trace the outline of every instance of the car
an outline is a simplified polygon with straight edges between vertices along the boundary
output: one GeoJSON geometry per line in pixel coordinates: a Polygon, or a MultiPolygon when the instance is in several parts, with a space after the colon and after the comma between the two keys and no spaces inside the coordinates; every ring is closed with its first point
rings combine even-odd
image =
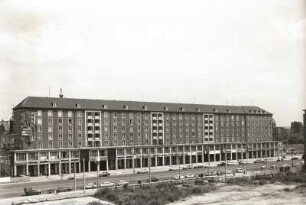
{"type": "Polygon", "coordinates": [[[149,171],[146,169],[139,169],[139,171],[138,169],[136,173],[138,174],[147,173],[149,171]]]}
{"type": "Polygon", "coordinates": [[[300,158],[296,157],[292,157],[292,160],[298,160],[300,158]]]}
{"type": "Polygon", "coordinates": [[[242,168],[238,168],[234,171],[237,173],[244,173],[246,171],[242,168]]]}
{"type": "Polygon", "coordinates": [[[224,162],[222,162],[217,165],[218,166],[225,166],[227,164],[224,162]]]}
{"type": "Polygon", "coordinates": [[[85,189],[92,189],[97,188],[97,187],[96,183],[89,183],[85,185],[85,189]]]}
{"type": "Polygon", "coordinates": [[[178,169],[171,167],[170,166],[169,171],[174,171],[178,170],[178,169]]]}
{"type": "Polygon", "coordinates": [[[191,165],[187,165],[182,168],[183,170],[186,169],[193,169],[193,166],[191,165]]]}
{"type": "Polygon", "coordinates": [[[238,164],[232,161],[228,161],[227,164],[228,165],[235,165],[238,164]]]}
{"type": "MultiPolygon", "coordinates": [[[[159,181],[159,179],[155,177],[151,177],[151,182],[155,182],[159,181]]],[[[146,181],[149,182],[149,179],[146,181]]]]}
{"type": "Polygon", "coordinates": [[[49,194],[51,194],[56,193],[56,189],[48,189],[47,192],[49,194]]]}
{"type": "Polygon", "coordinates": [[[177,175],[174,176],[174,179],[184,179],[185,177],[185,176],[177,174],[177,175]]]}
{"type": "Polygon", "coordinates": [[[106,177],[110,176],[110,173],[106,171],[104,171],[100,173],[99,176],[100,177],[106,177]]]}
{"type": "Polygon", "coordinates": [[[239,163],[240,164],[248,164],[244,161],[240,160],[239,163]]]}
{"type": "Polygon", "coordinates": [[[100,184],[100,188],[111,188],[115,186],[115,184],[111,182],[107,181],[105,181],[100,184]]]}
{"type": "Polygon", "coordinates": [[[120,180],[114,184],[116,185],[114,186],[119,187],[123,187],[128,185],[129,183],[129,182],[124,180],[120,180]]]}
{"type": "Polygon", "coordinates": [[[72,176],[73,177],[68,177],[67,180],[72,180],[76,179],[72,176]]]}
{"type": "Polygon", "coordinates": [[[265,169],[267,167],[265,166],[261,166],[261,169],[265,169]]]}
{"type": "Polygon", "coordinates": [[[277,165],[273,165],[269,168],[272,169],[277,169],[278,168],[277,165]]]}
{"type": "Polygon", "coordinates": [[[31,188],[24,188],[24,192],[26,196],[34,195],[38,195],[42,193],[41,192],[30,187],[31,188]]]}
{"type": "Polygon", "coordinates": [[[63,192],[67,192],[72,191],[72,188],[68,187],[60,187],[58,188],[57,188],[56,192],[58,193],[63,192]]]}
{"type": "Polygon", "coordinates": [[[188,173],[185,175],[185,178],[194,178],[196,176],[194,174],[188,173]]]}
{"type": "Polygon", "coordinates": [[[254,163],[262,163],[264,161],[259,159],[257,160],[255,160],[254,163]]]}

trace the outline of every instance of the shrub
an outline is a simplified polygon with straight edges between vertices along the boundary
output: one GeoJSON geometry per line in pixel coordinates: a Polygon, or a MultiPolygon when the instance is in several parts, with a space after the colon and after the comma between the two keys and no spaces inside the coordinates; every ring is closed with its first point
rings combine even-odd
{"type": "Polygon", "coordinates": [[[88,203],[86,204],[88,205],[104,205],[99,201],[93,201],[88,203]]]}

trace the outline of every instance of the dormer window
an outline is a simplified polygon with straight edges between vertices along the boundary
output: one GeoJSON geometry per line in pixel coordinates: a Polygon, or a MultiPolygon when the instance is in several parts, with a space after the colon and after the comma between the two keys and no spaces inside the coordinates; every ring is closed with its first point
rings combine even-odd
{"type": "Polygon", "coordinates": [[[143,108],[142,106],[143,110],[147,110],[147,106],[143,106],[143,108]]]}
{"type": "Polygon", "coordinates": [[[226,110],[229,114],[231,111],[230,109],[226,109],[226,110]]]}
{"type": "Polygon", "coordinates": [[[107,109],[108,107],[108,106],[104,104],[105,105],[102,105],[103,110],[104,109],[107,109]]]}
{"type": "Polygon", "coordinates": [[[185,111],[185,108],[184,107],[180,107],[180,111],[185,111]]]}
{"type": "Polygon", "coordinates": [[[164,107],[164,110],[168,111],[168,107],[164,107]]]}
{"type": "Polygon", "coordinates": [[[76,105],[75,103],[76,108],[81,108],[81,104],[77,103],[76,105]]]}
{"type": "Polygon", "coordinates": [[[124,105],[123,107],[124,109],[128,109],[128,105],[124,105]]]}
{"type": "Polygon", "coordinates": [[[218,110],[217,109],[213,109],[214,112],[218,112],[218,110]]]}
{"type": "Polygon", "coordinates": [[[196,108],[196,111],[199,112],[200,112],[200,108],[196,108]]]}
{"type": "Polygon", "coordinates": [[[54,102],[52,102],[51,105],[51,107],[56,107],[58,105],[54,102]]]}

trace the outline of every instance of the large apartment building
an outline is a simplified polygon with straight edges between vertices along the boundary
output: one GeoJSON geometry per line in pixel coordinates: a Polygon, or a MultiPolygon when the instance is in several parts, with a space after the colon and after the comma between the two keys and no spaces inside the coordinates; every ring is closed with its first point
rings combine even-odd
{"type": "Polygon", "coordinates": [[[235,160],[253,158],[274,157],[279,153],[280,143],[272,141],[272,114],[258,107],[252,106],[231,106],[146,102],[78,99],[65,98],[61,95],[59,98],[43,97],[28,97],[18,104],[13,110],[13,133],[15,149],[12,153],[12,176],[22,175],[46,175],[79,172],[83,171],[83,163],[85,163],[85,171],[108,170],[136,168],[152,166],[163,166],[167,165],[199,163],[214,161],[235,160]]]}

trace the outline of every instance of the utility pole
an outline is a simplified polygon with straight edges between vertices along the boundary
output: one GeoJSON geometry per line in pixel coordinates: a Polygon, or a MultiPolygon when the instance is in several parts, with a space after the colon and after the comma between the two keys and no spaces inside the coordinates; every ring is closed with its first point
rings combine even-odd
{"type": "Polygon", "coordinates": [[[151,183],[151,150],[149,147],[149,156],[148,160],[149,170],[149,183],[151,183]]]}
{"type": "Polygon", "coordinates": [[[98,165],[99,161],[96,161],[97,175],[97,186],[99,186],[99,172],[98,165]]]}
{"type": "Polygon", "coordinates": [[[305,173],[306,171],[306,110],[304,110],[303,121],[304,131],[303,129],[304,141],[304,156],[303,154],[304,158],[304,166],[303,166],[305,173]]]}
{"type": "Polygon", "coordinates": [[[179,165],[179,179],[181,179],[181,175],[180,164],[181,158],[181,154],[180,154],[178,159],[179,165]]]}
{"type": "MultiPolygon", "coordinates": [[[[85,193],[85,158],[83,158],[83,193],[85,193]]],[[[97,186],[98,186],[98,185],[97,184],[97,186]]]]}
{"type": "Polygon", "coordinates": [[[76,191],[76,162],[74,162],[74,191],[76,191]]]}

